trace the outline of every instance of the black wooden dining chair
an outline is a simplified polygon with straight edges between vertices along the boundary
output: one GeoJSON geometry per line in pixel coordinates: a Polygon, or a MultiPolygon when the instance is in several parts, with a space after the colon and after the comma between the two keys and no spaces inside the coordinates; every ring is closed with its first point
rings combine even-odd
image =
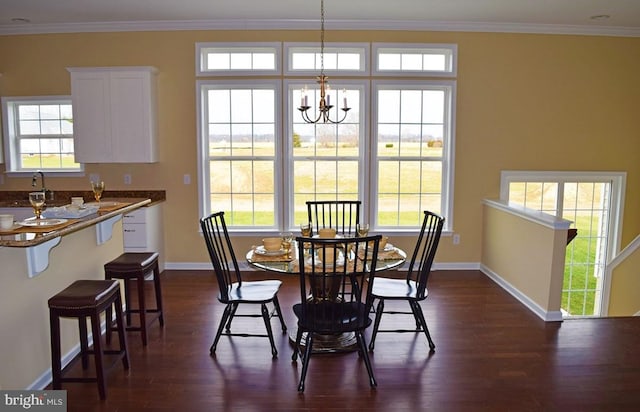
{"type": "Polygon", "coordinates": [[[293,306],[293,310],[298,320],[298,327],[292,360],[296,361],[299,351],[303,362],[298,388],[300,392],[304,391],[306,374],[313,351],[314,338],[318,335],[338,335],[350,332],[355,334],[358,353],[364,360],[372,388],[377,385],[369,358],[363,331],[373,322],[370,316],[372,301],[371,292],[372,280],[377,258],[380,235],[356,238],[314,238],[298,237],[300,293],[301,301],[293,306]]]}
{"type": "Polygon", "coordinates": [[[372,295],[377,301],[375,320],[369,347],[372,352],[374,348],[377,332],[424,332],[427,338],[431,352],[435,350],[435,345],[432,340],[420,303],[428,297],[427,284],[445,220],[443,217],[428,211],[424,211],[424,217],[421,229],[413,252],[405,280],[375,276],[373,281],[372,295]],[[413,314],[416,324],[416,329],[401,329],[379,330],[380,323],[383,313],[392,314],[413,314]],[[412,311],[385,311],[385,300],[407,301],[412,311]]]}
{"type": "Polygon", "coordinates": [[[357,226],[360,222],[360,211],[361,201],[357,200],[327,200],[325,201],[307,201],[308,220],[312,223],[312,228],[316,234],[320,228],[332,228],[336,229],[337,233],[343,236],[355,236],[357,226]]]}
{"type": "Polygon", "coordinates": [[[271,317],[276,316],[280,319],[283,333],[287,332],[286,327],[281,311],[277,294],[282,283],[280,280],[268,280],[245,282],[241,279],[241,275],[228,233],[224,218],[224,212],[217,212],[201,219],[200,223],[219,287],[218,301],[226,305],[212,345],[210,349],[210,355],[214,354],[221,335],[245,337],[249,336],[268,337],[270,342],[273,358],[277,357],[277,351],[274,340],[270,321],[271,317]],[[268,334],[246,333],[232,333],[230,329],[233,317],[262,317],[268,334]],[[236,314],[239,304],[260,305],[260,313],[236,314]],[[268,304],[273,304],[273,310],[269,311],[268,304]]]}

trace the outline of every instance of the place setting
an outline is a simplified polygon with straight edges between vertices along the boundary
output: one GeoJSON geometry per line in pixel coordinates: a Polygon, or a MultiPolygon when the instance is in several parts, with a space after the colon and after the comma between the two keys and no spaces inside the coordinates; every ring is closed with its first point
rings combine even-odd
{"type": "Polygon", "coordinates": [[[262,245],[253,246],[253,251],[251,259],[254,262],[289,262],[295,259],[293,252],[292,254],[293,238],[293,233],[289,232],[284,232],[278,237],[266,237],[262,239],[262,245]]]}

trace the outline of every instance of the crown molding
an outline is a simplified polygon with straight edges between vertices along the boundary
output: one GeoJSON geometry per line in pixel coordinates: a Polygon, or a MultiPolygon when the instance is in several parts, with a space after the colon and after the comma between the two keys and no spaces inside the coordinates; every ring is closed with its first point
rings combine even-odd
{"type": "MultiPolygon", "coordinates": [[[[0,35],[14,35],[68,33],[159,31],[231,30],[319,30],[319,20],[240,19],[228,19],[226,20],[198,20],[110,22],[45,24],[0,25],[0,35]]],[[[625,37],[640,37],[640,28],[634,27],[534,24],[500,23],[478,23],[450,21],[438,22],[432,21],[346,20],[325,21],[325,28],[336,30],[420,31],[482,32],[493,33],[519,33],[542,34],[600,36],[625,37]]]]}

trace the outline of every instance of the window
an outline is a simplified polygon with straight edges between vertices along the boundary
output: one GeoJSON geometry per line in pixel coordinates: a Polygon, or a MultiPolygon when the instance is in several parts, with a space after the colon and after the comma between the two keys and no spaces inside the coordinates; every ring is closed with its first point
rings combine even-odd
{"type": "Polygon", "coordinates": [[[567,247],[565,262],[561,308],[565,316],[599,316],[600,314],[608,280],[604,278],[606,264],[618,249],[620,223],[622,212],[622,193],[624,193],[625,177],[623,173],[587,172],[549,172],[503,171],[501,179],[501,198],[515,204],[534,210],[543,212],[572,221],[572,227],[577,229],[577,236],[567,247]]]}
{"type": "MultiPolygon", "coordinates": [[[[284,43],[285,67],[266,74],[263,67],[251,66],[251,58],[265,46],[259,43],[254,46],[243,44],[202,44],[197,55],[200,63],[205,55],[208,67],[217,69],[199,73],[198,83],[200,212],[203,216],[222,209],[227,213],[230,231],[250,233],[289,230],[306,220],[306,200],[358,199],[363,202],[361,220],[388,231],[413,233],[420,226],[422,210],[428,210],[446,215],[448,228],[452,223],[452,178],[454,134],[455,80],[444,81],[424,78],[439,70],[451,76],[455,67],[455,47],[440,47],[425,45],[404,45],[400,48],[372,48],[385,53],[414,50],[422,56],[423,64],[405,72],[392,70],[372,76],[368,61],[372,44],[333,43],[325,45],[325,54],[322,62],[318,44],[284,43]],[[334,106],[330,111],[330,117],[335,123],[308,123],[303,120],[298,106],[309,105],[309,117],[318,116],[319,87],[315,80],[321,64],[330,76],[327,103],[334,106]],[[239,53],[244,55],[240,73],[234,69],[233,56],[239,53]],[[434,66],[430,58],[439,54],[439,64],[434,66]],[[242,76],[242,80],[229,80],[229,75],[242,76]]],[[[281,49],[271,44],[276,62],[281,49]]]]}
{"type": "Polygon", "coordinates": [[[208,208],[227,211],[226,219],[230,227],[241,228],[249,228],[259,226],[273,228],[280,222],[275,212],[276,156],[279,146],[276,136],[278,114],[276,102],[278,83],[270,82],[244,82],[240,84],[227,81],[207,82],[200,83],[202,114],[200,135],[205,136],[200,145],[201,174],[205,184],[204,203],[208,208]]]}
{"type": "Polygon", "coordinates": [[[376,222],[378,227],[397,228],[415,227],[421,223],[423,209],[447,216],[451,216],[451,204],[448,194],[452,189],[451,168],[447,161],[451,156],[450,152],[452,145],[451,131],[452,101],[454,94],[454,84],[423,81],[416,83],[405,83],[381,81],[375,84],[376,128],[374,135],[377,139],[375,148],[377,176],[372,192],[378,195],[370,201],[376,202],[376,222]]]}
{"type": "Polygon", "coordinates": [[[63,172],[76,172],[81,170],[81,165],[74,161],[73,123],[71,97],[67,96],[49,96],[45,97],[20,97],[2,98],[2,104],[4,123],[4,139],[6,172],[31,172],[37,170],[45,170],[63,172]]]}
{"type": "Polygon", "coordinates": [[[197,75],[218,75],[222,76],[227,75],[236,75],[246,73],[253,75],[260,74],[274,74],[279,73],[280,49],[280,45],[271,43],[261,43],[250,46],[240,46],[236,44],[206,43],[199,43],[196,45],[197,53],[197,75]]]}
{"type": "Polygon", "coordinates": [[[394,73],[403,74],[438,76],[455,76],[457,67],[456,66],[457,47],[454,45],[425,45],[419,44],[405,45],[376,44],[374,55],[376,58],[375,71],[381,75],[394,73]]]}

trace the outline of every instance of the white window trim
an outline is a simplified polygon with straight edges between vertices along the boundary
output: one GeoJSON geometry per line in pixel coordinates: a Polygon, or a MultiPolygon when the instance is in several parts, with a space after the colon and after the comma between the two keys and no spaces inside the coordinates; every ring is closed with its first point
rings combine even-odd
{"type": "Polygon", "coordinates": [[[399,77],[416,76],[439,77],[457,77],[457,71],[458,51],[457,44],[431,43],[372,43],[372,49],[373,61],[371,69],[372,75],[377,76],[388,76],[399,77]],[[433,49],[438,49],[449,50],[451,55],[451,71],[428,71],[378,70],[379,53],[379,49],[394,48],[407,50],[414,49],[418,50],[433,49]]]}
{"type": "Polygon", "coordinates": [[[506,170],[501,172],[500,195],[501,200],[508,201],[509,195],[509,187],[511,182],[556,182],[560,183],[573,182],[600,182],[611,183],[611,187],[610,226],[612,233],[618,234],[610,242],[608,252],[610,256],[616,256],[620,250],[625,199],[626,176],[626,172],[569,171],[522,171],[506,170]]]}
{"type": "MultiPolygon", "coordinates": [[[[11,177],[21,177],[34,174],[34,170],[30,169],[29,170],[17,169],[16,165],[19,163],[16,157],[19,151],[16,146],[16,131],[14,130],[15,124],[14,125],[15,118],[10,118],[9,113],[9,105],[15,103],[30,103],[37,104],[39,103],[72,104],[72,97],[69,95],[50,95],[46,96],[7,96],[1,98],[3,132],[3,156],[0,156],[0,164],[3,160],[5,164],[5,170],[4,174],[11,177]]],[[[45,169],[47,176],[69,177],[84,176],[84,164],[80,163],[79,169],[45,169]]]]}
{"type": "Polygon", "coordinates": [[[229,42],[214,42],[202,43],[198,42],[195,47],[196,59],[196,77],[231,76],[249,76],[274,75],[281,74],[282,70],[281,65],[282,57],[282,43],[278,42],[247,43],[229,42]],[[255,51],[262,48],[270,48],[274,49],[275,55],[275,68],[272,70],[236,70],[232,69],[228,70],[204,70],[203,66],[204,62],[204,50],[208,48],[219,48],[237,52],[242,50],[251,51],[255,51]]]}
{"type": "MultiPolygon", "coordinates": [[[[283,160],[288,161],[288,167],[284,174],[284,185],[290,195],[286,201],[282,200],[280,204],[285,204],[283,222],[287,222],[288,230],[296,230],[298,222],[293,221],[295,216],[293,193],[293,162],[289,162],[293,157],[293,146],[292,142],[293,134],[291,114],[301,116],[296,109],[296,102],[291,98],[292,90],[304,87],[306,83],[302,80],[287,79],[284,83],[284,89],[286,93],[286,112],[283,120],[287,126],[286,137],[286,143],[283,150],[283,160]]],[[[371,139],[367,139],[369,128],[369,122],[365,122],[365,116],[361,115],[359,121],[359,128],[360,132],[359,141],[362,146],[358,156],[358,167],[360,176],[358,190],[360,199],[365,205],[369,199],[364,198],[365,194],[369,194],[370,181],[364,181],[370,178],[367,173],[361,173],[365,160],[371,149],[371,139]]],[[[334,80],[330,83],[337,89],[347,88],[359,90],[360,94],[359,106],[362,113],[369,113],[370,108],[365,98],[370,92],[370,81],[362,79],[352,79],[350,80],[334,80]]],[[[369,216],[367,208],[361,208],[361,221],[369,221],[369,216]]],[[[334,157],[339,161],[342,157],[334,157]]]]}
{"type": "MultiPolygon", "coordinates": [[[[448,136],[448,140],[445,144],[442,156],[443,170],[441,192],[441,214],[446,218],[443,233],[447,234],[453,231],[454,223],[454,217],[453,212],[454,198],[455,145],[456,107],[457,83],[453,80],[434,80],[428,81],[422,80],[418,81],[389,79],[391,80],[376,80],[372,82],[371,98],[372,104],[371,113],[375,113],[378,108],[378,90],[385,88],[391,88],[402,87],[407,89],[414,85],[416,89],[423,89],[427,86],[432,86],[450,90],[450,97],[448,112],[452,118],[444,120],[444,128],[450,127],[444,134],[448,136]]],[[[378,175],[378,157],[374,150],[370,150],[371,174],[372,184],[370,188],[370,197],[378,191],[376,176],[378,175]]],[[[415,230],[392,227],[393,232],[415,232],[415,230]]],[[[371,138],[378,135],[377,124],[373,124],[371,138]]],[[[377,205],[372,196],[369,200],[373,205],[377,205]]],[[[370,211],[377,216],[376,206],[370,211]]],[[[407,161],[412,158],[402,158],[407,161]]],[[[418,158],[424,160],[429,158],[418,158]]]]}
{"type": "MultiPolygon", "coordinates": [[[[203,84],[222,84],[224,88],[233,87],[234,81],[240,88],[249,84],[265,84],[271,80],[255,78],[260,76],[281,74],[284,78],[273,81],[278,84],[275,98],[282,104],[276,105],[275,168],[274,196],[276,204],[275,228],[264,228],[259,232],[268,232],[292,229],[294,212],[293,196],[283,199],[285,193],[293,194],[292,168],[294,163],[288,161],[293,158],[291,143],[293,134],[290,116],[298,114],[290,91],[315,81],[319,70],[289,70],[291,48],[306,47],[319,53],[319,43],[268,43],[282,45],[285,55],[278,60],[285,66],[280,71],[285,73],[233,70],[199,73],[201,59],[200,46],[223,45],[231,49],[254,48],[266,43],[235,43],[196,43],[196,75],[221,79],[225,76],[247,76],[240,80],[220,80],[216,81],[200,79],[196,81],[198,152],[199,214],[204,216],[208,193],[207,187],[209,166],[203,154],[206,146],[202,134],[206,127],[204,117],[203,84]]],[[[377,95],[373,85],[425,84],[424,77],[455,77],[457,73],[457,44],[414,44],[421,49],[432,47],[449,48],[452,52],[452,69],[451,73],[405,71],[372,73],[371,62],[372,45],[383,47],[393,46],[405,49],[413,44],[366,43],[325,43],[325,51],[340,47],[361,48],[364,52],[363,70],[324,70],[331,76],[330,85],[335,88],[345,85],[353,87],[361,82],[360,107],[363,114],[360,119],[361,140],[363,147],[359,154],[360,162],[368,165],[369,169],[362,172],[358,188],[360,199],[371,206],[362,210],[361,218],[368,221],[377,213],[373,187],[377,173],[377,156],[372,149],[375,145],[374,117],[377,95]],[[349,76],[350,79],[336,79],[349,76]],[[368,77],[361,80],[356,77],[368,77]]],[[[450,98],[448,111],[450,118],[445,124],[449,140],[442,155],[443,169],[441,193],[443,201],[440,213],[447,217],[444,234],[450,234],[453,227],[454,182],[455,158],[456,80],[434,80],[429,81],[429,85],[439,85],[450,88],[450,98]]],[[[416,230],[392,227],[389,233],[400,235],[413,235],[416,230]]],[[[250,230],[235,226],[231,230],[241,236],[255,235],[255,228],[250,230]]]]}
{"type": "MultiPolygon", "coordinates": [[[[338,70],[325,68],[325,73],[339,73],[340,77],[349,76],[370,76],[370,43],[349,43],[333,42],[331,43],[325,43],[324,52],[329,53],[344,51],[350,49],[360,52],[360,60],[361,70],[338,70]]],[[[320,46],[318,42],[311,43],[293,42],[284,42],[284,52],[287,60],[284,69],[284,74],[292,76],[317,76],[319,73],[319,68],[314,70],[295,70],[291,69],[292,65],[292,53],[301,49],[307,49],[311,52],[320,53],[320,46]]],[[[330,78],[329,84],[333,84],[333,78],[330,78]]]]}
{"type": "MultiPolygon", "coordinates": [[[[198,176],[198,195],[199,215],[204,216],[212,210],[208,196],[210,173],[207,151],[208,147],[208,139],[204,139],[203,133],[206,129],[206,117],[202,114],[207,113],[206,99],[204,95],[209,89],[224,88],[254,88],[258,86],[271,86],[275,92],[275,101],[281,101],[282,82],[279,80],[259,79],[244,79],[240,80],[196,80],[196,86],[197,134],[198,176]]],[[[281,145],[283,140],[281,134],[282,129],[280,108],[276,104],[275,113],[274,160],[275,164],[274,177],[274,199],[275,221],[273,227],[265,227],[263,231],[277,231],[283,220],[284,212],[276,206],[282,204],[283,191],[281,169],[278,165],[283,162],[281,145]]],[[[239,227],[235,226],[229,230],[237,233],[249,235],[255,235],[256,231],[254,227],[239,227]]]]}

